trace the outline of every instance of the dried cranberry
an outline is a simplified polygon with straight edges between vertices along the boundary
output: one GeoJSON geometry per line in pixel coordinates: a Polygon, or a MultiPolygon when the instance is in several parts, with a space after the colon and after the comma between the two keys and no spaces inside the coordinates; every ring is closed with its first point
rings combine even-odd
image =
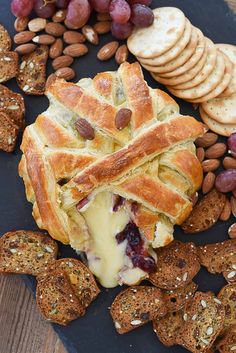
{"type": "Polygon", "coordinates": [[[113,212],[117,212],[121,206],[122,206],[124,202],[124,198],[119,195],[113,195],[113,212]]]}
{"type": "Polygon", "coordinates": [[[138,267],[144,271],[149,273],[154,272],[157,270],[155,261],[150,255],[149,257],[145,257],[141,255],[134,255],[131,259],[134,266],[134,267],[138,267]]]}
{"type": "Polygon", "coordinates": [[[116,235],[116,240],[118,244],[122,243],[126,238],[126,233],[123,231],[119,233],[116,235]]]}

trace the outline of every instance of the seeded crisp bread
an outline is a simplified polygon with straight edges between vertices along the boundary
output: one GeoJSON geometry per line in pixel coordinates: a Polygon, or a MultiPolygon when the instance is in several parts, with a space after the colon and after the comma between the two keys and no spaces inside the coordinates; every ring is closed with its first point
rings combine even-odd
{"type": "Polygon", "coordinates": [[[5,113],[0,111],[0,149],[6,152],[13,152],[15,148],[18,131],[19,129],[5,113]]]}
{"type": "Polygon", "coordinates": [[[0,24],[0,53],[3,52],[7,52],[11,50],[12,41],[11,40],[10,36],[6,29],[5,29],[3,25],[0,24]]]}

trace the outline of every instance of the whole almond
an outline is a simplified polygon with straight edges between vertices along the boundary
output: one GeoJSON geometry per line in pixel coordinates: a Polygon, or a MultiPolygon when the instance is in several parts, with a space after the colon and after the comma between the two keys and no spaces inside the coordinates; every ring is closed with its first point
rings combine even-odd
{"type": "Polygon", "coordinates": [[[84,119],[79,117],[76,121],[75,123],[75,127],[82,137],[88,140],[93,140],[95,137],[94,129],[88,121],[84,119]]]}
{"type": "Polygon", "coordinates": [[[30,21],[29,20],[28,26],[29,30],[33,32],[37,32],[41,31],[45,29],[47,23],[46,19],[41,18],[37,17],[39,18],[35,18],[30,21]]]}
{"type": "Polygon", "coordinates": [[[36,45],[31,43],[26,43],[28,44],[23,44],[16,47],[15,50],[19,55],[26,55],[31,53],[35,50],[37,46],[36,45]]]}
{"type": "Polygon", "coordinates": [[[131,119],[132,113],[133,112],[129,109],[125,108],[122,108],[118,110],[115,117],[115,124],[117,129],[121,130],[126,127],[129,123],[131,119]]]}
{"type": "Polygon", "coordinates": [[[63,50],[63,43],[62,39],[58,38],[51,46],[49,51],[49,55],[51,59],[54,59],[58,57],[62,54],[63,50]]]}
{"type": "Polygon", "coordinates": [[[65,19],[67,14],[67,10],[63,9],[61,10],[59,10],[53,15],[52,20],[53,22],[58,23],[63,22],[65,19]]]}
{"type": "Polygon", "coordinates": [[[63,55],[58,57],[53,60],[52,65],[55,71],[56,70],[57,70],[61,68],[68,67],[73,63],[73,58],[71,56],[65,55],[63,55]]]}
{"type": "Polygon", "coordinates": [[[207,173],[207,172],[214,171],[219,167],[220,163],[221,162],[217,159],[207,159],[209,160],[204,160],[202,163],[202,165],[203,171],[207,173]]]}
{"type": "Polygon", "coordinates": [[[62,78],[66,80],[70,80],[74,78],[75,77],[75,73],[74,70],[68,67],[63,67],[65,68],[61,68],[56,71],[55,74],[57,77],[62,78]]]}
{"type": "Polygon", "coordinates": [[[41,34],[43,35],[39,35],[35,37],[34,37],[32,41],[35,43],[41,44],[44,45],[50,45],[54,43],[56,39],[51,35],[45,34],[41,34]]]}
{"type": "Polygon", "coordinates": [[[88,49],[86,45],[85,44],[81,44],[77,43],[79,44],[72,44],[68,46],[64,49],[63,54],[68,55],[74,57],[79,57],[85,55],[88,51],[88,49]]]}
{"type": "Polygon", "coordinates": [[[14,27],[17,32],[20,32],[26,30],[28,25],[29,19],[28,17],[17,17],[14,23],[14,27]]]}
{"type": "Polygon", "coordinates": [[[202,162],[204,160],[205,156],[205,151],[203,147],[198,147],[196,150],[196,154],[199,161],[202,162]]]}
{"type": "Polygon", "coordinates": [[[234,223],[229,227],[228,231],[229,237],[232,239],[236,239],[236,223],[234,223]]]}
{"type": "Polygon", "coordinates": [[[118,50],[119,43],[117,41],[114,41],[110,42],[105,45],[99,50],[97,54],[97,58],[102,61],[108,60],[109,59],[115,55],[117,48],[118,50]]]}
{"type": "Polygon", "coordinates": [[[105,34],[109,32],[110,32],[111,28],[111,21],[100,21],[102,22],[97,22],[93,27],[95,31],[99,34],[105,34]]]}
{"type": "Polygon", "coordinates": [[[233,196],[231,196],[230,201],[232,213],[235,218],[236,216],[236,198],[233,196]]]}
{"type": "Polygon", "coordinates": [[[24,44],[29,42],[35,37],[35,33],[30,31],[21,31],[23,32],[17,33],[14,37],[14,42],[19,45],[20,44],[24,44]]]}
{"type": "Polygon", "coordinates": [[[66,30],[65,26],[59,23],[50,22],[46,24],[45,31],[48,34],[53,36],[58,37],[62,36],[66,30]]]}
{"type": "Polygon", "coordinates": [[[95,45],[97,45],[99,42],[98,34],[97,33],[93,28],[94,27],[88,26],[90,25],[86,25],[82,27],[82,32],[86,39],[91,43],[95,45]]]}
{"type": "Polygon", "coordinates": [[[97,20],[100,21],[111,21],[111,17],[109,13],[98,13],[97,16],[97,20]]]}
{"type": "Polygon", "coordinates": [[[227,149],[226,145],[223,143],[216,143],[206,149],[205,154],[206,158],[210,159],[215,158],[219,158],[224,155],[227,149]]]}
{"type": "Polygon", "coordinates": [[[46,89],[54,83],[54,82],[57,78],[57,75],[56,77],[55,73],[51,74],[50,74],[47,79],[46,84],[46,89]]]}
{"type": "Polygon", "coordinates": [[[75,31],[66,31],[63,36],[65,43],[70,44],[74,44],[81,43],[85,42],[86,39],[83,34],[80,33],[75,31]]]}
{"type": "Polygon", "coordinates": [[[222,212],[219,218],[220,220],[225,221],[226,221],[230,218],[231,214],[231,205],[229,200],[227,198],[222,212]]]}
{"type": "Polygon", "coordinates": [[[202,185],[202,190],[203,194],[205,194],[212,190],[214,186],[215,180],[216,177],[214,173],[210,172],[208,172],[204,178],[202,185]]]}
{"type": "Polygon", "coordinates": [[[214,144],[215,144],[218,138],[218,135],[214,133],[210,132],[208,132],[203,135],[203,136],[196,139],[195,144],[199,147],[209,147],[214,144]]]}
{"type": "Polygon", "coordinates": [[[225,169],[236,169],[236,160],[235,158],[229,157],[228,156],[224,158],[223,161],[223,165],[225,169]]]}
{"type": "Polygon", "coordinates": [[[115,59],[118,65],[122,64],[123,62],[127,61],[128,57],[128,49],[126,44],[124,44],[120,46],[117,50],[115,55],[115,59]]]}

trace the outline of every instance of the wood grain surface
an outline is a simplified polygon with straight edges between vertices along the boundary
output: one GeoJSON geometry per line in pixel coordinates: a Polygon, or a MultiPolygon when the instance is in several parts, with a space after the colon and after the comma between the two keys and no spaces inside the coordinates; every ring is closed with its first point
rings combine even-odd
{"type": "MultiPolygon", "coordinates": [[[[42,319],[37,309],[35,301],[29,291],[25,286],[23,281],[19,276],[11,275],[0,275],[0,329],[0,353],[66,353],[66,351],[56,334],[49,323],[42,319]]],[[[236,12],[236,0],[227,0],[230,7],[236,12]]]]}

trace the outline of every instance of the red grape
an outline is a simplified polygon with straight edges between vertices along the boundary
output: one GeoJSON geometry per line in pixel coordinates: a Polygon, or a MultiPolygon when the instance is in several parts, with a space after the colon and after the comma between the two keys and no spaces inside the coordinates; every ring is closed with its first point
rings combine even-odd
{"type": "Polygon", "coordinates": [[[39,17],[47,19],[48,18],[52,17],[56,10],[55,3],[47,3],[46,6],[44,0],[35,0],[34,9],[36,13],[39,17]]]}
{"type": "Polygon", "coordinates": [[[233,157],[236,157],[236,133],[234,133],[230,135],[227,142],[228,144],[229,149],[229,153],[231,153],[233,157]]]}
{"type": "Polygon", "coordinates": [[[115,22],[112,22],[111,28],[111,32],[114,37],[121,40],[128,38],[130,36],[132,32],[133,26],[130,22],[128,22],[124,24],[119,24],[115,22]]]}
{"type": "Polygon", "coordinates": [[[24,17],[28,16],[31,12],[33,8],[34,2],[33,4],[33,0],[13,0],[11,3],[11,10],[14,16],[15,15],[17,17],[24,17]]]}
{"type": "Polygon", "coordinates": [[[131,10],[129,4],[124,0],[111,0],[111,2],[109,8],[110,15],[114,22],[121,24],[123,24],[127,23],[129,19],[131,14],[131,10]]]}
{"type": "Polygon", "coordinates": [[[229,169],[222,172],[216,177],[215,184],[216,189],[221,192],[226,193],[232,191],[236,188],[236,169],[229,169]]]}
{"type": "Polygon", "coordinates": [[[58,8],[65,9],[68,7],[70,0],[56,0],[56,5],[58,8]]]}
{"type": "Polygon", "coordinates": [[[90,2],[95,11],[97,11],[99,13],[107,13],[109,12],[109,8],[110,0],[91,0],[90,2]]]}
{"type": "Polygon", "coordinates": [[[88,0],[71,0],[68,7],[68,10],[66,18],[65,23],[69,28],[74,29],[78,29],[84,26],[87,22],[89,18],[91,12],[91,8],[89,3],[88,0]]]}
{"type": "Polygon", "coordinates": [[[128,1],[131,5],[136,4],[142,4],[148,6],[151,4],[152,0],[128,0],[128,1]]]}
{"type": "Polygon", "coordinates": [[[154,20],[154,16],[152,10],[148,7],[144,5],[138,4],[134,4],[131,9],[131,19],[132,23],[136,25],[138,27],[147,27],[151,25],[152,24],[154,20]]]}

